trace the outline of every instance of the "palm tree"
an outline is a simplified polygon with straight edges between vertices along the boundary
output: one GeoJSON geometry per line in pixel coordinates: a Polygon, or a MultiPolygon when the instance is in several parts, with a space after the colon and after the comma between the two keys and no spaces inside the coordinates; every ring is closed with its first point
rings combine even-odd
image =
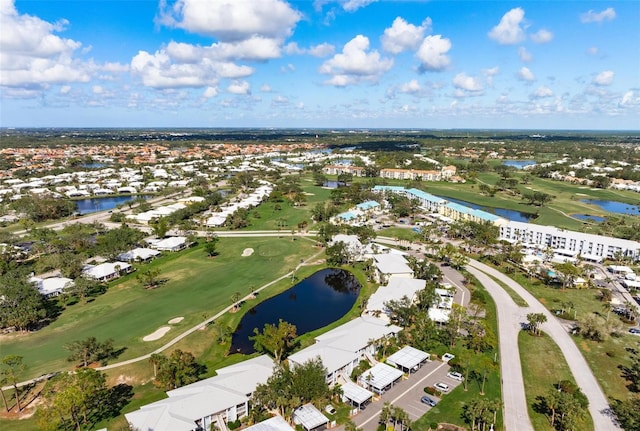
{"type": "Polygon", "coordinates": [[[613,304],[610,302],[604,302],[602,306],[603,310],[607,312],[606,318],[606,322],[608,322],[609,321],[610,313],[613,308],[613,304]]]}

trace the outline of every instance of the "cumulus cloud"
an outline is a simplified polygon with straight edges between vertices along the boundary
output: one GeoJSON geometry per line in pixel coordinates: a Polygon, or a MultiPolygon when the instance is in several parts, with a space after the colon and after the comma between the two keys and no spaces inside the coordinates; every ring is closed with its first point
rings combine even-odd
{"type": "Polygon", "coordinates": [[[551,89],[545,86],[541,86],[534,90],[536,91],[529,96],[532,98],[543,98],[552,97],[554,93],[551,89]]]}
{"type": "Polygon", "coordinates": [[[250,87],[249,83],[246,81],[234,81],[227,87],[227,91],[233,94],[242,95],[246,95],[251,94],[250,87]]]}
{"type": "Polygon", "coordinates": [[[382,38],[381,36],[382,47],[384,51],[394,54],[398,54],[406,50],[415,50],[420,44],[423,38],[424,34],[430,32],[432,23],[430,18],[425,19],[420,26],[416,26],[407,22],[401,17],[397,17],[393,22],[391,27],[385,29],[382,38]]]}
{"type": "Polygon", "coordinates": [[[443,71],[450,63],[450,59],[447,55],[452,46],[450,40],[439,35],[430,35],[425,38],[419,48],[415,55],[421,61],[421,71],[443,71]]]}
{"type": "Polygon", "coordinates": [[[354,12],[359,9],[367,6],[372,3],[376,2],[378,0],[342,0],[341,3],[344,10],[348,12],[354,12]]]}
{"type": "Polygon", "coordinates": [[[612,84],[615,73],[613,71],[607,70],[608,71],[603,71],[597,74],[593,79],[592,83],[599,86],[608,86],[612,84]]]}
{"type": "Polygon", "coordinates": [[[542,29],[537,32],[530,35],[531,40],[536,43],[539,44],[550,43],[548,42],[552,41],[554,36],[553,33],[545,29],[542,29]]]}
{"type": "Polygon", "coordinates": [[[482,84],[478,78],[466,75],[465,73],[458,73],[453,79],[452,83],[456,89],[463,91],[465,95],[476,93],[481,93],[484,89],[482,84]]]}
{"type": "Polygon", "coordinates": [[[518,55],[521,61],[527,63],[531,62],[533,58],[532,54],[524,47],[520,47],[518,50],[518,55]]]}
{"type": "Polygon", "coordinates": [[[218,93],[218,91],[216,87],[214,87],[210,86],[206,88],[202,95],[202,97],[209,99],[210,98],[216,97],[218,93]]]}
{"type": "Polygon", "coordinates": [[[516,75],[518,79],[529,82],[535,81],[535,76],[531,70],[526,67],[522,67],[517,73],[516,75]]]}
{"type": "Polygon", "coordinates": [[[614,8],[610,7],[602,11],[598,12],[591,10],[580,15],[580,19],[582,23],[600,23],[604,21],[611,21],[616,18],[616,13],[614,8]]]}
{"type": "Polygon", "coordinates": [[[336,86],[343,86],[364,81],[376,82],[380,76],[390,69],[393,65],[393,59],[382,58],[376,50],[369,51],[369,39],[363,35],[358,35],[346,44],[343,49],[342,53],[337,54],[322,64],[319,69],[320,73],[334,76],[325,83],[336,86]]]}
{"type": "Polygon", "coordinates": [[[500,44],[508,45],[520,43],[525,39],[525,33],[522,27],[525,13],[522,8],[518,7],[510,10],[504,15],[498,25],[492,28],[488,35],[492,39],[496,41],[500,44]]]}
{"type": "Polygon", "coordinates": [[[153,54],[141,50],[131,61],[131,70],[134,75],[139,76],[145,86],[156,88],[170,88],[215,86],[220,78],[239,78],[248,76],[253,73],[253,69],[247,66],[242,66],[226,61],[219,61],[205,57],[197,58],[192,55],[199,50],[193,50],[193,46],[186,44],[175,44],[171,48],[157,51],[153,54]]]}
{"type": "Polygon", "coordinates": [[[230,42],[248,39],[257,36],[270,39],[283,40],[291,34],[296,24],[302,17],[299,12],[291,8],[287,2],[280,0],[244,1],[224,0],[212,0],[208,1],[194,0],[178,0],[170,8],[165,0],[161,0],[158,22],[169,27],[180,28],[190,32],[213,37],[221,41],[230,42]]]}
{"type": "Polygon", "coordinates": [[[398,92],[406,94],[417,94],[421,92],[422,91],[422,87],[421,86],[416,79],[414,79],[410,81],[399,86],[398,91],[398,92]]]}
{"type": "Polygon", "coordinates": [[[632,90],[625,92],[620,103],[621,106],[626,107],[632,107],[636,106],[640,107],[640,91],[635,91],[632,90]]]}
{"type": "Polygon", "coordinates": [[[74,57],[75,52],[81,48],[82,44],[71,39],[59,37],[56,33],[64,31],[68,22],[64,20],[54,23],[47,22],[37,17],[19,13],[16,9],[12,0],[1,0],[0,5],[0,62],[0,85],[14,87],[28,87],[32,90],[42,89],[51,84],[61,84],[73,82],[88,82],[95,65],[89,62],[83,62],[74,57]]]}

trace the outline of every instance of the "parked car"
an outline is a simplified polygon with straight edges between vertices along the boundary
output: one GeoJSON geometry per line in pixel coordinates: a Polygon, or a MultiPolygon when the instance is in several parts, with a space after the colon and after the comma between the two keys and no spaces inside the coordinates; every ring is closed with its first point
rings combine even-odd
{"type": "Polygon", "coordinates": [[[447,378],[448,377],[455,380],[462,381],[464,380],[464,378],[461,373],[452,371],[447,374],[447,378]]]}
{"type": "Polygon", "coordinates": [[[421,398],[421,402],[430,406],[433,407],[437,404],[437,401],[427,396],[422,396],[421,398]]]}
{"type": "Polygon", "coordinates": [[[632,335],[633,334],[640,335],[640,328],[634,327],[632,328],[630,328],[629,331],[632,335]]]}
{"type": "Polygon", "coordinates": [[[336,413],[336,409],[331,405],[330,404],[325,407],[325,411],[329,414],[334,415],[336,413]]]}
{"type": "Polygon", "coordinates": [[[448,392],[450,388],[449,387],[447,384],[440,382],[439,382],[434,385],[434,387],[437,389],[442,392],[448,392]]]}
{"type": "Polygon", "coordinates": [[[447,362],[452,359],[455,358],[455,355],[448,353],[446,353],[442,355],[442,360],[443,362],[447,362]]]}

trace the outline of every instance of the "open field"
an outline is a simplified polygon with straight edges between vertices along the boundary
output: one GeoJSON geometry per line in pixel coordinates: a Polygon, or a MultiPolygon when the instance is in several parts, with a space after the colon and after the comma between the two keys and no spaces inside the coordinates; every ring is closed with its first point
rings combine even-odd
{"type": "Polygon", "coordinates": [[[160,269],[162,278],[166,278],[167,282],[154,290],[145,290],[132,274],[112,284],[106,293],[86,305],[77,304],[69,307],[50,325],[36,332],[3,336],[0,340],[0,348],[4,354],[21,354],[27,366],[22,378],[34,377],[51,371],[69,368],[70,364],[65,359],[69,354],[63,347],[68,343],[94,336],[100,341],[113,338],[116,349],[127,347],[117,360],[122,360],[148,353],[164,344],[175,336],[231,304],[231,296],[238,291],[242,297],[250,293],[251,288],[257,288],[293,269],[301,259],[311,256],[317,250],[309,240],[271,237],[267,238],[221,238],[218,247],[220,255],[212,259],[206,257],[201,245],[176,254],[161,257],[146,267],[160,269]],[[172,319],[181,316],[185,319],[174,325],[166,335],[157,341],[143,342],[141,338],[152,333],[172,319]],[[250,257],[239,257],[248,245],[256,251],[250,257]]]}
{"type": "MultiPolygon", "coordinates": [[[[566,380],[576,383],[561,351],[551,338],[545,335],[538,337],[522,330],[518,336],[518,340],[529,415],[536,431],[549,431],[553,430],[546,415],[537,411],[534,407],[539,402],[538,397],[545,396],[559,381],[566,380]]],[[[588,411],[586,411],[582,422],[578,425],[578,429],[586,431],[594,429],[593,423],[588,411]]]]}

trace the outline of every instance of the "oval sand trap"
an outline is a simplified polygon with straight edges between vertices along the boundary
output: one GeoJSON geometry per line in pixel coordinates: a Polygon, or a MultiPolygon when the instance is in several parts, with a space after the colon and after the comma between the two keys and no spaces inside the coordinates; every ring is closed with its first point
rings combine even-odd
{"type": "Polygon", "coordinates": [[[176,324],[181,322],[184,318],[185,317],[177,317],[168,321],[169,324],[176,324]]]}
{"type": "Polygon", "coordinates": [[[252,255],[254,253],[254,249],[252,248],[247,248],[245,249],[244,249],[241,256],[243,257],[247,257],[252,255]]]}
{"type": "Polygon", "coordinates": [[[161,327],[151,334],[148,335],[143,338],[143,341],[152,341],[157,340],[163,337],[171,328],[168,326],[164,326],[162,327],[161,327]]]}

